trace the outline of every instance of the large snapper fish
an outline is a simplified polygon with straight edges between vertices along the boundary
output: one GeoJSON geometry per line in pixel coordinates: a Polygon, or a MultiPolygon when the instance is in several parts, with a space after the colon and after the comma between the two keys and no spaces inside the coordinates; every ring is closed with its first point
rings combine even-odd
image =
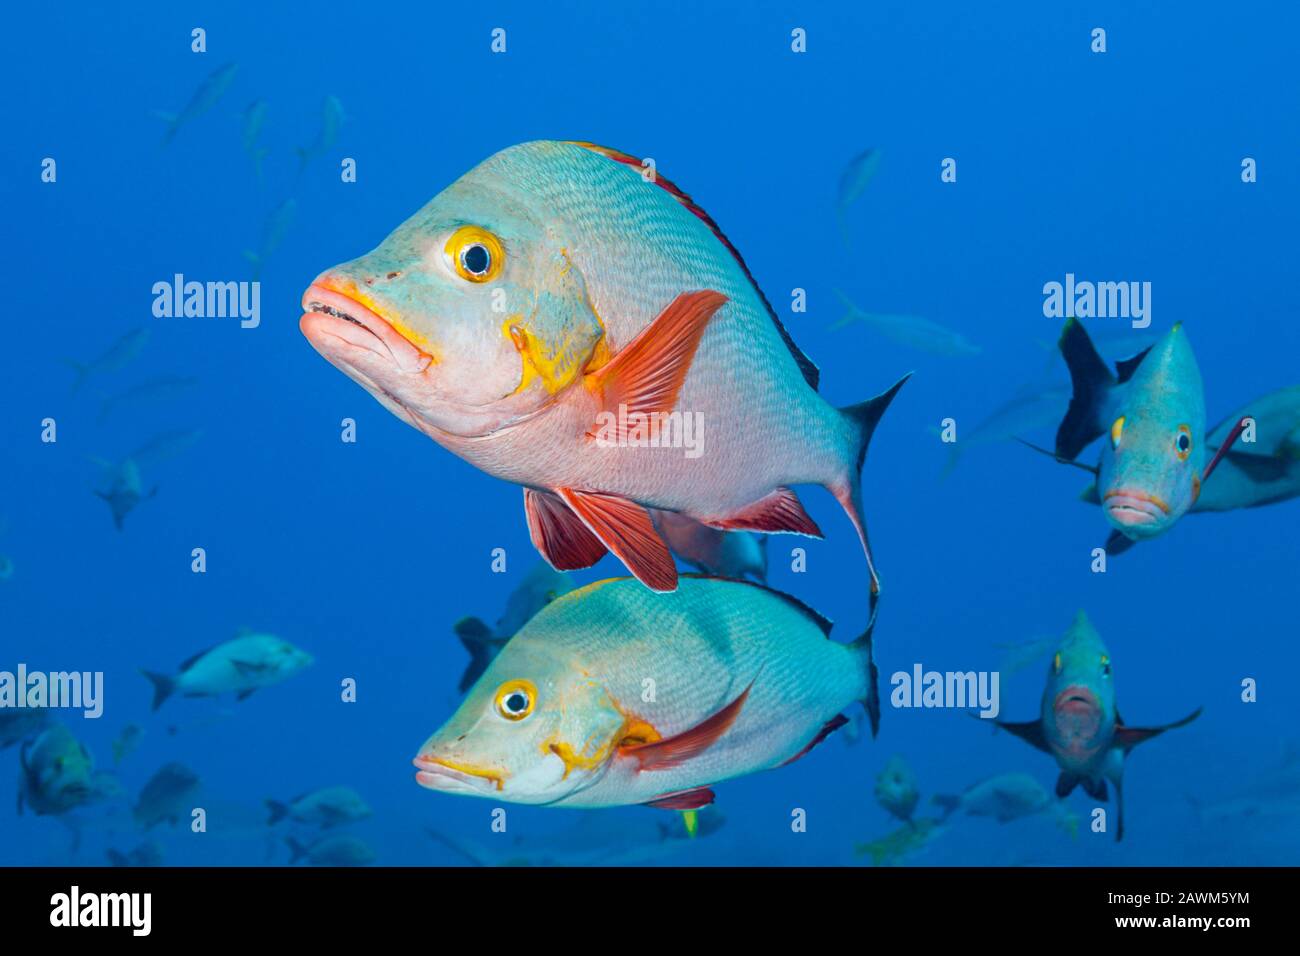
{"type": "Polygon", "coordinates": [[[322,273],[304,293],[301,330],[317,350],[401,418],[481,470],[523,486],[530,537],[544,557],[560,571],[588,567],[612,550],[645,585],[664,592],[676,587],[677,569],[646,508],[677,512],[716,528],[821,535],[790,486],[822,484],[837,497],[858,530],[870,568],[873,603],[879,588],[863,517],[859,476],[871,433],[902,381],[875,399],[838,410],[819,397],[817,368],[793,344],[737,252],[706,213],[663,177],[645,177],[634,157],[590,144],[542,140],[511,147],[491,157],[443,191],[368,254],[322,273]]]}
{"type": "Polygon", "coordinates": [[[749,582],[686,575],[674,593],[656,594],[629,578],[609,579],[563,595],[539,612],[500,652],[447,723],[426,741],[415,759],[417,782],[431,789],[526,804],[593,808],[637,804],[692,810],[713,801],[713,783],[794,762],[847,720],[841,711],[860,701],[870,715],[874,732],[879,720],[877,673],[872,657],[871,628],[849,645],[829,639],[830,623],[793,598],[749,582]]]}

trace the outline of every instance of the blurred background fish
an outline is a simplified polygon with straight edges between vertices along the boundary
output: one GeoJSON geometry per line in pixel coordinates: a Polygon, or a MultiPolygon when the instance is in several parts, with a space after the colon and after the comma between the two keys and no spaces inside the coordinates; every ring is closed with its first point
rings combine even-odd
{"type": "Polygon", "coordinates": [[[150,332],[149,328],[137,328],[123,334],[103,353],[94,359],[87,362],[78,362],[70,359],[65,361],[77,372],[71,391],[76,392],[88,381],[108,373],[119,371],[135,359],[149,340],[150,332]]]}
{"type": "Polygon", "coordinates": [[[897,344],[938,355],[952,357],[966,357],[979,355],[982,349],[965,338],[961,333],[928,319],[913,315],[867,312],[860,309],[843,293],[836,289],[836,294],[846,309],[846,315],[831,327],[832,331],[842,329],[854,323],[861,323],[897,344]]]}
{"type": "Polygon", "coordinates": [[[170,143],[180,128],[208,112],[226,93],[238,70],[238,64],[232,62],[219,67],[206,78],[195,91],[186,105],[178,114],[155,111],[155,116],[168,124],[162,142],[163,147],[170,143]]]}

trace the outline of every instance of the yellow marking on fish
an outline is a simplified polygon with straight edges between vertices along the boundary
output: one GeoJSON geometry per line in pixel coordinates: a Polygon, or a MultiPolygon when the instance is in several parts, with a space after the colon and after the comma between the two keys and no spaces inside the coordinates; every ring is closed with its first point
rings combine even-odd
{"type": "Polygon", "coordinates": [[[444,758],[427,758],[433,763],[439,764],[455,771],[472,776],[490,780],[494,783],[498,791],[502,791],[504,780],[508,775],[504,770],[490,770],[452,761],[444,758]]]}
{"type": "Polygon", "coordinates": [[[440,359],[432,343],[426,336],[407,325],[367,294],[350,279],[344,279],[330,284],[332,290],[351,298],[365,306],[386,322],[406,340],[432,358],[434,364],[439,363],[440,359]]]}
{"type": "MultiPolygon", "coordinates": [[[[569,743],[550,736],[541,746],[542,753],[553,753],[564,762],[565,768],[562,779],[566,779],[574,769],[591,771],[599,768],[618,750],[626,746],[637,746],[655,742],[661,739],[661,735],[653,725],[643,719],[627,713],[605,693],[611,704],[624,718],[618,730],[602,743],[595,741],[595,733],[589,736],[579,749],[569,743]]],[[[565,705],[562,698],[559,704],[563,715],[565,705]]]]}
{"type": "Polygon", "coordinates": [[[682,812],[683,822],[687,833],[690,838],[696,838],[698,831],[698,810],[687,810],[682,812]]]}

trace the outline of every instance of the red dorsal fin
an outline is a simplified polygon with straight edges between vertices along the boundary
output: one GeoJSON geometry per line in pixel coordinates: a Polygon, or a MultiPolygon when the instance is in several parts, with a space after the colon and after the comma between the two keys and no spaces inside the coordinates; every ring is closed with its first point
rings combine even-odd
{"type": "Polygon", "coordinates": [[[744,530],[766,532],[786,532],[802,534],[819,538],[823,536],[815,522],[806,512],[796,494],[790,488],[780,487],[756,502],[725,518],[707,520],[708,525],[729,530],[744,530]]]}
{"type": "Polygon", "coordinates": [[[558,492],[563,501],[577,515],[603,547],[613,552],[643,584],[655,591],[674,591],[677,584],[677,571],[670,552],[655,528],[646,509],[639,504],[616,496],[560,488],[558,492]]]}
{"type": "Polygon", "coordinates": [[[753,686],[752,680],[750,685],[733,701],[699,724],[674,736],[649,743],[619,748],[619,755],[637,759],[640,771],[662,770],[677,766],[701,754],[720,738],[735,722],[753,686]]]}
{"type": "Polygon", "coordinates": [[[693,789],[668,794],[647,802],[643,805],[651,807],[678,810],[691,810],[698,809],[713,803],[715,799],[714,791],[706,787],[693,789]]]}
{"type": "MultiPolygon", "coordinates": [[[[617,412],[623,406],[628,414],[668,413],[672,410],[709,318],[728,300],[720,293],[709,290],[682,293],[607,364],[591,374],[602,389],[605,409],[617,412]]],[[[620,415],[620,439],[625,439],[624,424],[620,415]]]]}
{"type": "Polygon", "coordinates": [[[798,760],[809,752],[833,732],[849,722],[847,717],[843,714],[838,714],[823,725],[823,726],[809,743],[802,749],[778,766],[785,766],[798,760]]]}
{"type": "Polygon", "coordinates": [[[574,512],[555,494],[525,487],[524,494],[527,521],[531,539],[537,549],[554,568],[562,571],[588,568],[603,557],[607,549],[574,512]]]}
{"type": "MultiPolygon", "coordinates": [[[[708,213],[687,194],[656,170],[651,181],[669,193],[688,210],[705,224],[733,257],[765,308],[805,380],[814,391],[819,387],[819,369],[796,345],[759,286],[739,252],[708,213]]],[[[642,159],[621,151],[588,142],[570,141],[575,145],[600,154],[618,163],[628,166],[643,175],[646,168],[642,159]]]]}

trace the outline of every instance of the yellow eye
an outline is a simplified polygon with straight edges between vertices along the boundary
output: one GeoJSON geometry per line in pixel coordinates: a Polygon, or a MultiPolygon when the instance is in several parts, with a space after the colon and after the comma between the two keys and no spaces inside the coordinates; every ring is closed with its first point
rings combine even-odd
{"type": "Polygon", "coordinates": [[[1121,416],[1114,421],[1111,427],[1110,433],[1113,447],[1118,448],[1121,438],[1125,421],[1125,417],[1121,416]]]}
{"type": "Polygon", "coordinates": [[[1174,442],[1175,452],[1180,461],[1186,461],[1190,455],[1193,443],[1189,426],[1184,424],[1179,426],[1174,442]]]}
{"type": "Polygon", "coordinates": [[[1055,673],[1060,673],[1062,666],[1062,656],[1060,652],[1057,652],[1054,657],[1053,665],[1055,673]]]}
{"type": "Polygon", "coordinates": [[[499,276],[505,265],[505,250],[499,239],[491,233],[476,226],[463,226],[456,230],[449,238],[444,248],[444,254],[449,264],[461,278],[471,282],[480,283],[487,282],[499,276]]]}
{"type": "Polygon", "coordinates": [[[518,721],[524,719],[532,712],[537,696],[536,688],[530,681],[521,679],[507,682],[498,689],[495,700],[498,713],[507,720],[518,721]]]}

